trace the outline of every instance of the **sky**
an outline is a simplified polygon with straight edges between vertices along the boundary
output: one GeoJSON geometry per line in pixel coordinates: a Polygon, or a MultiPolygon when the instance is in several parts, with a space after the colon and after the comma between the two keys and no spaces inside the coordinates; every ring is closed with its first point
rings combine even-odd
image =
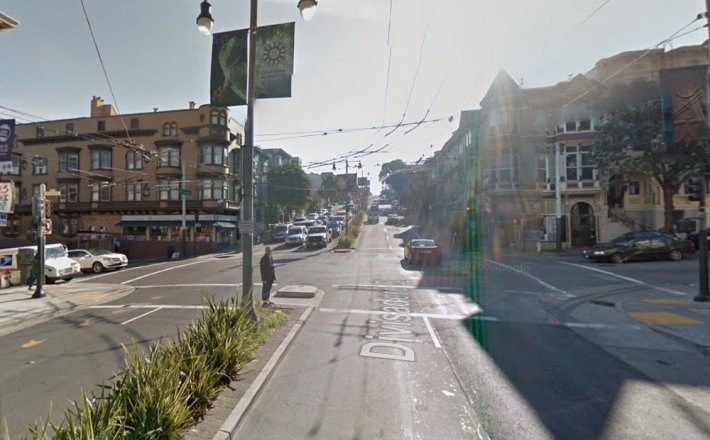
{"type": "MultiPolygon", "coordinates": [[[[363,175],[373,180],[373,193],[379,193],[379,165],[398,158],[411,163],[440,149],[458,125],[457,117],[462,109],[476,109],[498,71],[504,69],[525,87],[548,86],[591,69],[596,61],[623,51],[649,48],[690,23],[705,8],[704,0],[319,0],[314,20],[305,23],[298,14],[297,0],[260,0],[258,11],[259,26],[295,21],[295,61],[291,98],[257,100],[255,107],[255,143],[266,148],[279,147],[301,158],[308,172],[331,172],[331,165],[308,169],[307,164],[336,158],[372,145],[371,151],[387,146],[378,153],[360,158],[363,175]],[[291,133],[377,127],[418,121],[425,117],[431,121],[406,134],[407,129],[377,129],[309,136],[291,133]]],[[[18,28],[0,33],[0,105],[48,119],[88,117],[91,97],[96,95],[117,106],[122,114],[187,108],[189,100],[203,105],[209,101],[209,75],[212,39],[199,33],[195,24],[201,0],[83,0],[117,101],[112,99],[97,56],[79,0],[0,0],[0,10],[21,22],[18,28]]],[[[249,0],[211,0],[215,33],[249,27],[249,0]]],[[[673,41],[667,48],[700,43],[707,39],[707,29],[701,28],[673,41]]],[[[235,118],[244,120],[244,107],[233,107],[235,118]]],[[[704,21],[697,21],[686,30],[697,29],[704,21]]],[[[0,109],[0,119],[13,115],[0,109]]],[[[344,173],[344,164],[338,163],[338,173],[344,173]]]]}

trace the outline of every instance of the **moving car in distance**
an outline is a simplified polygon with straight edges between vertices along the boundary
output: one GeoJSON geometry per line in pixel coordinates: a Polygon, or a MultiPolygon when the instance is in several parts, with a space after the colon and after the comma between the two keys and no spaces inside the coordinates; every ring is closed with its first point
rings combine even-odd
{"type": "Polygon", "coordinates": [[[89,272],[100,273],[107,269],[112,269],[119,270],[127,266],[127,259],[126,255],[112,252],[101,249],[79,249],[68,251],[68,257],[79,263],[82,272],[89,272]]]}
{"type": "Polygon", "coordinates": [[[379,216],[377,212],[376,211],[374,212],[371,211],[368,215],[367,220],[368,223],[370,223],[374,224],[379,223],[379,216]]]}
{"type": "Polygon", "coordinates": [[[442,256],[441,249],[435,241],[431,239],[413,239],[404,247],[404,257],[408,264],[412,265],[421,264],[430,264],[439,265],[441,264],[442,256]]]}
{"type": "Polygon", "coordinates": [[[397,215],[395,214],[390,214],[389,216],[388,214],[385,224],[390,225],[396,225],[399,223],[399,219],[397,215]]]}
{"type": "Polygon", "coordinates": [[[293,225],[289,224],[280,224],[276,226],[275,226],[272,233],[272,236],[275,241],[279,241],[283,242],[287,236],[289,228],[293,225]]]}
{"type": "Polygon", "coordinates": [[[341,233],[341,225],[336,221],[332,221],[328,224],[328,228],[330,229],[332,238],[338,238],[341,233]]]}
{"type": "Polygon", "coordinates": [[[669,259],[675,261],[681,260],[685,253],[693,251],[689,241],[680,239],[667,233],[652,231],[645,231],[641,232],[630,232],[622,235],[608,243],[601,243],[583,251],[584,258],[597,261],[610,261],[614,263],[621,263],[633,260],[658,259],[669,259]]]}
{"type": "Polygon", "coordinates": [[[300,246],[306,243],[307,230],[305,226],[292,226],[289,230],[288,235],[285,240],[285,244],[291,246],[300,246]]]}
{"type": "Polygon", "coordinates": [[[329,231],[326,226],[311,226],[308,230],[306,245],[307,248],[314,247],[326,247],[331,240],[331,236],[329,231]]]}

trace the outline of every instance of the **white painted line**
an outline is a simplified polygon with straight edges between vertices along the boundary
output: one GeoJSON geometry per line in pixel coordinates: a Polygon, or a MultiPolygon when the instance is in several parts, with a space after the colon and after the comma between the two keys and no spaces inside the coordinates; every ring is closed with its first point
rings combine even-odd
{"type": "MultiPolygon", "coordinates": [[[[328,308],[320,308],[319,311],[327,313],[339,313],[348,314],[381,315],[390,314],[392,313],[379,310],[346,309],[328,308]]],[[[466,315],[450,314],[422,313],[410,313],[408,314],[399,314],[404,316],[419,317],[426,317],[430,319],[462,320],[468,317],[466,315]]]]}
{"type": "Polygon", "coordinates": [[[423,320],[432,340],[434,344],[437,348],[441,348],[441,345],[439,340],[434,331],[428,318],[423,316],[423,320]]]}
{"type": "Polygon", "coordinates": [[[163,309],[193,309],[198,310],[205,309],[208,307],[203,305],[175,305],[153,304],[134,304],[132,305],[101,305],[89,306],[88,309],[117,309],[124,308],[141,309],[145,309],[159,307],[163,309]]]}
{"type": "Polygon", "coordinates": [[[574,263],[564,262],[559,263],[564,264],[604,274],[610,276],[639,285],[645,286],[656,290],[676,295],[685,296],[690,295],[687,293],[667,288],[653,285],[640,280],[624,276],[608,271],[592,267],[574,263]]]}
{"type": "Polygon", "coordinates": [[[346,289],[358,290],[377,289],[383,289],[406,290],[412,290],[416,288],[414,286],[402,285],[372,285],[360,284],[356,285],[338,284],[334,284],[331,286],[335,288],[346,289]]]}
{"type": "Polygon", "coordinates": [[[513,290],[505,289],[504,292],[507,293],[520,294],[524,294],[537,295],[542,293],[540,292],[529,291],[517,290],[513,290]]]}
{"type": "Polygon", "coordinates": [[[485,259],[491,264],[498,265],[530,279],[545,287],[550,290],[563,295],[570,297],[575,297],[575,295],[558,288],[540,279],[529,273],[508,265],[492,260],[485,259]]]}
{"type": "Polygon", "coordinates": [[[130,319],[126,321],[121,323],[121,325],[125,325],[136,320],[153,313],[158,311],[162,308],[160,307],[158,307],[153,310],[149,311],[138,316],[130,319]]]}
{"type": "Polygon", "coordinates": [[[626,329],[641,330],[643,327],[636,325],[617,325],[613,324],[577,323],[573,322],[571,323],[563,323],[562,325],[572,328],[577,328],[600,329],[626,329]]]}
{"type": "Polygon", "coordinates": [[[74,283],[78,283],[87,281],[91,281],[95,279],[111,275],[120,274],[130,271],[144,268],[154,266],[166,264],[166,262],[162,262],[160,263],[156,263],[143,266],[133,267],[129,268],[125,268],[119,271],[111,271],[100,274],[88,276],[77,279],[74,280],[74,283]]]}
{"type": "Polygon", "coordinates": [[[270,358],[267,363],[244,394],[220,428],[212,440],[223,439],[229,439],[233,438],[237,427],[241,419],[264,384],[275,368],[280,359],[306,321],[313,310],[313,307],[309,307],[303,313],[299,319],[293,326],[285,338],[270,358]]]}
{"type": "Polygon", "coordinates": [[[172,270],[184,267],[193,265],[213,261],[211,260],[200,260],[202,261],[197,261],[181,265],[175,266],[170,267],[162,270],[157,271],[144,275],[119,283],[123,285],[161,273],[172,270]]]}
{"type": "MultiPolygon", "coordinates": [[[[135,286],[136,289],[159,288],[180,287],[237,287],[242,284],[171,284],[169,285],[155,285],[139,286],[135,286]]],[[[258,284],[257,282],[252,284],[258,284]]]]}

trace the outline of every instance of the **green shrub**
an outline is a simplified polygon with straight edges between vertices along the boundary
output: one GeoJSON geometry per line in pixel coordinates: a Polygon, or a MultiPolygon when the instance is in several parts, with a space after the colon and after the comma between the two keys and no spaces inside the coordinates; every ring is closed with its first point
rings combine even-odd
{"type": "MultiPolygon", "coordinates": [[[[235,298],[225,301],[206,300],[206,308],[198,320],[174,339],[164,339],[150,346],[146,354],[135,345],[130,351],[124,347],[126,358],[124,367],[114,376],[112,384],[103,386],[100,395],[89,398],[83,390],[81,401],[64,410],[62,422],[54,424],[49,417],[44,421],[40,420],[29,429],[30,438],[38,439],[83,440],[146,439],[177,439],[206,412],[223,387],[236,377],[243,365],[253,359],[257,349],[268,337],[271,331],[282,324],[286,316],[283,312],[272,310],[261,310],[262,319],[256,322],[250,321],[247,307],[237,307],[235,298]]],[[[9,434],[6,428],[1,438],[9,440],[9,434]]]]}

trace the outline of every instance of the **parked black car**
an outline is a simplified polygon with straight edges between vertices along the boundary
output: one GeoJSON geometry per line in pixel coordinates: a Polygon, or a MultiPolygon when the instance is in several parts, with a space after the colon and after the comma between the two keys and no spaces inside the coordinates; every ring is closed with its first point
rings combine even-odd
{"type": "Polygon", "coordinates": [[[610,261],[614,263],[621,263],[632,260],[655,259],[670,259],[674,261],[682,260],[684,254],[693,251],[689,241],[680,239],[667,233],[652,231],[644,231],[642,232],[631,232],[624,234],[608,243],[601,243],[584,250],[583,254],[585,258],[598,261],[610,261]]]}

